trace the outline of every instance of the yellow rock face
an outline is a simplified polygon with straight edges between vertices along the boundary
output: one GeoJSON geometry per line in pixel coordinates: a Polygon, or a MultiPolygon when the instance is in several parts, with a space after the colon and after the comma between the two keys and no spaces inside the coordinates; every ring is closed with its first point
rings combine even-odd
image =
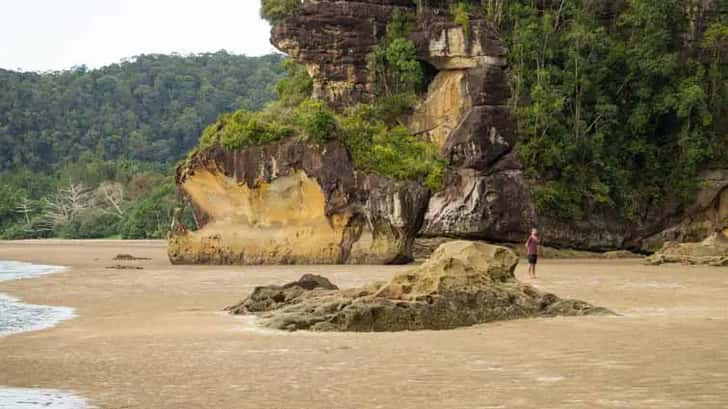
{"type": "Polygon", "coordinates": [[[470,109],[470,98],[466,98],[467,92],[464,81],[465,71],[461,70],[440,71],[430,86],[426,100],[418,106],[410,121],[410,128],[412,132],[442,148],[450,134],[457,128],[464,116],[470,109]]]}
{"type": "Polygon", "coordinates": [[[490,288],[496,283],[504,286],[508,283],[515,283],[514,271],[519,259],[514,252],[507,248],[478,242],[462,241],[451,241],[440,246],[425,263],[420,266],[401,274],[396,275],[390,282],[382,286],[377,293],[378,297],[415,301],[420,301],[428,296],[441,295],[454,291],[474,291],[490,288]]]}
{"type": "Polygon", "coordinates": [[[169,258],[176,263],[259,264],[327,264],[340,262],[340,245],[350,214],[344,214],[327,217],[325,213],[325,198],[317,181],[301,172],[278,178],[269,184],[263,183],[252,189],[241,185],[221,174],[198,168],[181,186],[195,204],[209,216],[210,222],[200,230],[170,237],[169,246],[169,258]]]}

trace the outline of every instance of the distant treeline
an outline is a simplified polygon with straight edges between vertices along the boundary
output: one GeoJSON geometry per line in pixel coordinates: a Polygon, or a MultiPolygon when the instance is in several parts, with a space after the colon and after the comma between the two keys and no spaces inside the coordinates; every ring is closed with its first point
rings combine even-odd
{"type": "Polygon", "coordinates": [[[172,209],[179,205],[171,176],[174,166],[198,141],[202,130],[222,113],[243,108],[257,110],[275,97],[274,85],[284,74],[281,56],[247,57],[220,52],[187,56],[171,55],[143,55],[109,66],[92,70],[80,67],[64,71],[37,73],[0,70],[0,236],[8,238],[55,236],[68,237],[104,237],[118,235],[131,238],[163,237],[168,229],[172,209]]]}

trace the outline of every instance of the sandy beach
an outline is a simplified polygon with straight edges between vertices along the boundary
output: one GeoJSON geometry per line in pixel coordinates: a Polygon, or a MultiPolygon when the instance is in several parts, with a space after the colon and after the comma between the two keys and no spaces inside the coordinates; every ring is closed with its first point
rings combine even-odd
{"type": "MultiPolygon", "coordinates": [[[[68,271],[35,279],[0,282],[0,292],[30,303],[75,307],[77,317],[50,329],[0,338],[0,386],[48,388],[73,391],[101,408],[511,408],[728,408],[728,268],[667,265],[658,267],[642,266],[639,260],[544,260],[539,266],[538,287],[565,297],[579,298],[614,310],[620,316],[516,320],[442,332],[368,333],[284,333],[257,329],[250,320],[227,315],[220,310],[242,299],[256,285],[288,282],[307,272],[325,275],[341,287],[357,286],[373,280],[382,280],[408,267],[375,266],[171,266],[167,260],[163,241],[35,241],[27,242],[0,242],[0,259],[68,266],[68,271]],[[105,269],[119,252],[152,259],[122,263],[143,266],[142,270],[105,269]]],[[[516,273],[526,282],[526,267],[522,262],[516,273]]]]}

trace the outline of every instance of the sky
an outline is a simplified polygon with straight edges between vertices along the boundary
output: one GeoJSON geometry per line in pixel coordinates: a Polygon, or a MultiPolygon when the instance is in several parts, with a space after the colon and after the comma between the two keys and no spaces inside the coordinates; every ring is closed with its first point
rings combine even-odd
{"type": "Polygon", "coordinates": [[[276,51],[269,41],[269,25],[259,17],[260,0],[0,0],[0,68],[27,71],[49,71],[66,69],[81,65],[95,68],[111,64],[135,55],[154,53],[189,53],[212,52],[224,49],[231,53],[257,56],[276,51]]]}

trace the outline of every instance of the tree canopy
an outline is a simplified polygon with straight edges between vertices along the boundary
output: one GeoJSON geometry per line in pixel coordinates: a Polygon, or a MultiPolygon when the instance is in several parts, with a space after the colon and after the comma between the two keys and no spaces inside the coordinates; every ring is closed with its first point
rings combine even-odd
{"type": "Polygon", "coordinates": [[[142,55],[117,64],[93,70],[81,67],[65,71],[42,73],[29,73],[0,70],[0,171],[22,167],[38,170],[49,170],[62,163],[77,161],[86,151],[103,160],[125,159],[169,164],[175,162],[197,143],[201,131],[221,113],[242,108],[253,110],[259,109],[276,95],[273,85],[282,77],[281,56],[275,55],[254,58],[220,52],[186,56],[174,55],[142,55]]]}
{"type": "MultiPolygon", "coordinates": [[[[274,55],[254,58],[219,52],[189,56],[169,55],[142,55],[120,63],[94,70],[79,67],[71,70],[45,73],[29,73],[0,70],[0,237],[21,238],[55,236],[71,238],[87,238],[117,236],[128,238],[160,238],[166,236],[174,207],[186,207],[183,198],[178,196],[173,179],[174,166],[198,141],[201,131],[222,112],[244,108],[252,110],[259,109],[275,97],[275,84],[283,76],[282,56],[274,55]]],[[[195,225],[189,207],[184,215],[190,227],[195,225]]]]}

